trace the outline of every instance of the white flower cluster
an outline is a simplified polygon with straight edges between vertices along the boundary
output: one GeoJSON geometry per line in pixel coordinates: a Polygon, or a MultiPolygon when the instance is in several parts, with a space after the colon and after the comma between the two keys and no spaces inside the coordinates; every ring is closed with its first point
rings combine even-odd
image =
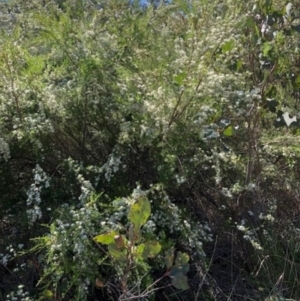
{"type": "MultiPolygon", "coordinates": [[[[9,261],[10,260],[17,256],[17,252],[16,248],[12,245],[10,245],[6,247],[6,254],[0,253],[0,263],[6,266],[9,261]]],[[[20,250],[23,249],[24,245],[22,244],[18,244],[17,248],[20,250]]],[[[17,272],[15,271],[19,269],[17,268],[15,268],[14,272],[17,272]]]]}
{"type": "Polygon", "coordinates": [[[115,151],[113,150],[111,154],[110,154],[106,163],[101,167],[100,172],[104,173],[106,180],[109,182],[115,173],[119,170],[121,163],[121,157],[117,155],[115,151]]]}
{"type": "Polygon", "coordinates": [[[81,272],[77,276],[80,284],[82,279],[93,279],[94,275],[96,272],[94,268],[99,259],[99,251],[96,249],[92,239],[101,229],[100,225],[101,215],[92,203],[86,203],[80,208],[76,208],[67,204],[63,204],[61,208],[62,213],[60,219],[56,219],[54,223],[51,226],[51,231],[48,237],[50,243],[51,242],[48,258],[56,268],[56,272],[52,276],[58,278],[64,273],[66,262],[71,260],[72,264],[68,263],[73,269],[75,273],[81,272]]]}
{"type": "Polygon", "coordinates": [[[265,215],[261,213],[259,216],[260,219],[263,220],[271,222],[274,222],[275,220],[275,219],[271,214],[267,214],[265,215]]]}
{"type": "Polygon", "coordinates": [[[24,291],[24,285],[19,285],[16,291],[14,291],[10,293],[6,296],[6,300],[9,301],[34,301],[30,296],[29,298],[29,293],[28,291],[24,291]]]}
{"type": "Polygon", "coordinates": [[[90,181],[84,179],[83,175],[79,174],[77,177],[77,179],[81,185],[81,195],[79,196],[79,200],[82,204],[88,199],[92,192],[94,192],[94,188],[90,181]]]}
{"type": "Polygon", "coordinates": [[[213,107],[206,105],[202,105],[199,111],[195,116],[194,119],[194,123],[200,125],[202,125],[208,122],[206,121],[213,116],[215,113],[216,115],[216,110],[212,108],[213,107]]]}
{"type": "Polygon", "coordinates": [[[72,277],[69,283],[78,287],[77,297],[80,298],[75,300],[83,300],[87,295],[90,283],[95,279],[97,271],[95,267],[101,258],[99,251],[93,242],[93,237],[99,232],[99,221],[101,218],[98,210],[89,204],[86,204],[82,207],[77,209],[64,203],[61,208],[61,218],[54,221],[50,228],[50,232],[46,238],[47,240],[48,250],[46,256],[46,260],[51,263],[51,276],[54,283],[57,283],[68,270],[72,277]]]}
{"type": "Polygon", "coordinates": [[[257,250],[263,250],[263,248],[260,243],[258,238],[256,232],[258,229],[251,229],[250,227],[246,227],[246,222],[243,218],[240,225],[237,225],[237,229],[245,234],[243,236],[245,240],[250,242],[254,249],[255,248],[257,250]]]}
{"type": "MultiPolygon", "coordinates": [[[[243,238],[248,241],[249,241],[256,250],[263,250],[263,244],[267,242],[273,244],[273,235],[270,235],[270,227],[265,224],[274,225],[275,220],[274,216],[277,206],[277,200],[269,200],[268,212],[258,214],[258,219],[256,223],[256,227],[252,227],[254,225],[246,226],[246,220],[242,219],[240,224],[236,226],[238,230],[244,233],[243,238]],[[256,233],[261,232],[263,235],[264,241],[262,241],[256,233]]],[[[248,213],[250,217],[254,218],[254,212],[249,210],[248,213]]]]}
{"type": "Polygon", "coordinates": [[[28,207],[27,212],[28,220],[30,225],[32,225],[38,220],[42,218],[42,212],[40,207],[41,199],[41,192],[43,188],[48,188],[50,184],[49,185],[49,180],[50,180],[46,174],[41,167],[37,164],[35,168],[33,171],[34,177],[34,181],[27,192],[28,197],[26,202],[28,207]]]}
{"type": "MultiPolygon", "coordinates": [[[[58,87],[51,83],[47,86],[46,86],[42,92],[41,96],[45,101],[45,107],[53,114],[55,114],[59,116],[64,116],[66,113],[66,109],[61,101],[57,101],[62,97],[61,93],[62,95],[61,87],[58,87]]],[[[70,80],[66,85],[71,87],[69,88],[75,88],[71,86],[70,80]]]]}

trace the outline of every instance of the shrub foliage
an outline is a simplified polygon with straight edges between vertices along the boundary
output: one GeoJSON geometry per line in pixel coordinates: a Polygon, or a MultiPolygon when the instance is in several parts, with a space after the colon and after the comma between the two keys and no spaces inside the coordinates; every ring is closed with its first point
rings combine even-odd
{"type": "Polygon", "coordinates": [[[300,260],[299,231],[299,183],[300,149],[298,143],[300,123],[300,67],[299,54],[300,26],[299,1],[284,3],[280,1],[193,0],[153,1],[107,1],[59,0],[39,1],[18,0],[1,2],[0,65],[0,214],[2,239],[0,245],[0,299],[9,300],[300,300],[298,276],[300,260]]]}

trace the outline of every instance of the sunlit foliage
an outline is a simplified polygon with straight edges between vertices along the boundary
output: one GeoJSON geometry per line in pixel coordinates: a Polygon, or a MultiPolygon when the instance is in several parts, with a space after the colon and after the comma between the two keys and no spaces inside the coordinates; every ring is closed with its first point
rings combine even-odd
{"type": "Polygon", "coordinates": [[[126,289],[151,292],[147,297],[157,300],[235,300],[243,295],[248,300],[298,300],[300,296],[298,281],[299,257],[299,118],[300,73],[299,54],[300,28],[299,1],[284,3],[280,1],[195,0],[151,1],[146,5],[135,1],[59,1],[21,0],[1,3],[0,66],[0,156],[1,228],[0,260],[3,268],[2,297],[6,300],[90,300],[129,300],[122,287],[122,276],[127,275],[126,289]],[[145,241],[153,241],[162,248],[150,261],[132,260],[136,250],[130,249],[130,208],[142,196],[150,201],[151,211],[139,229],[145,241]],[[128,251],[127,265],[117,264],[108,247],[96,243],[93,237],[110,232],[129,240],[119,242],[128,251]],[[167,254],[178,254],[177,265],[183,279],[163,277],[170,266],[165,261],[167,254]],[[184,290],[176,290],[177,279],[184,290]],[[138,263],[130,273],[125,269],[138,263]]]}

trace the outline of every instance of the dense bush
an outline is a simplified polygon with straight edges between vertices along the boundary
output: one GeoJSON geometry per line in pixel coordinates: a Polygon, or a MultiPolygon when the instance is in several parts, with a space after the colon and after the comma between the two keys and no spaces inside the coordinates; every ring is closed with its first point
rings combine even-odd
{"type": "Polygon", "coordinates": [[[274,300],[299,300],[299,176],[299,106],[300,70],[299,65],[300,1],[284,4],[280,1],[197,1],[176,0],[140,4],[136,1],[40,1],[17,0],[1,3],[0,104],[0,190],[2,198],[0,210],[2,240],[0,246],[1,277],[0,287],[3,300],[274,300]],[[141,198],[149,200],[151,210],[142,224],[133,231],[134,223],[130,211],[141,198]],[[142,255],[149,241],[161,250],[153,256],[142,255]],[[109,243],[101,239],[109,237],[109,243]]]}

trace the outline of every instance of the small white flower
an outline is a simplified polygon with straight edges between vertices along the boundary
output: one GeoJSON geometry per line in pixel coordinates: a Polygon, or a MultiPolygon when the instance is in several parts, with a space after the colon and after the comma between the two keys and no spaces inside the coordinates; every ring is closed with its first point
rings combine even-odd
{"type": "Polygon", "coordinates": [[[239,231],[246,232],[246,228],[242,225],[238,225],[237,228],[239,231]]]}

